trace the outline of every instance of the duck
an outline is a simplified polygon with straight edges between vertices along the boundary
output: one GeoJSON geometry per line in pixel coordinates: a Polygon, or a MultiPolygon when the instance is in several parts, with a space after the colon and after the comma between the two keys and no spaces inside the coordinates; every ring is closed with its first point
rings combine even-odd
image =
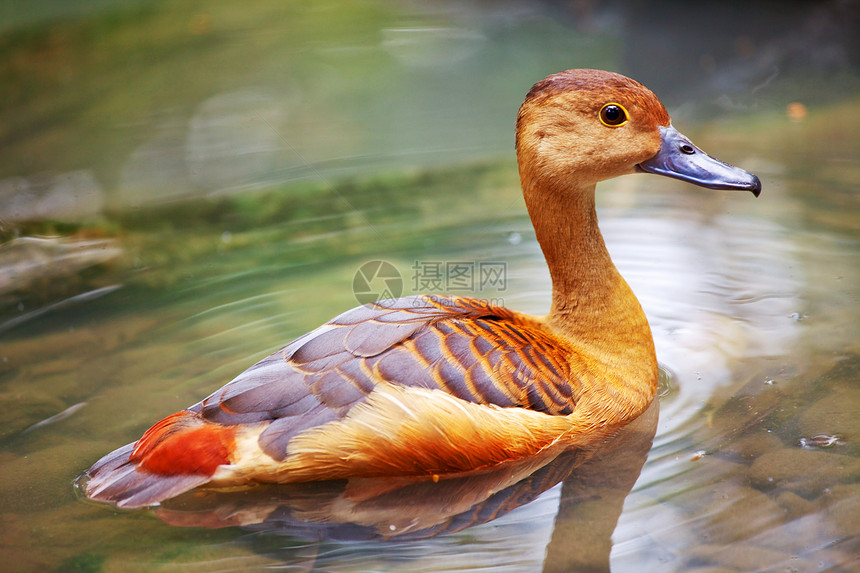
{"type": "Polygon", "coordinates": [[[658,174],[711,189],[751,191],[758,198],[762,188],[759,177],[707,155],[673,126],[667,110],[654,93],[637,81],[607,70],[573,69],[548,76],[532,86],[517,114],[515,148],[524,200],[553,282],[550,309],[546,316],[533,316],[476,298],[448,295],[417,295],[368,303],[347,311],[263,359],[197,403],[154,423],[139,439],[104,456],[85,472],[85,497],[127,508],[153,506],[195,488],[240,488],[262,483],[290,483],[359,478],[412,478],[432,481],[491,469],[559,448],[591,448],[637,418],[655,399],[659,368],[650,326],[640,303],[613,263],[597,223],[595,185],[609,178],[638,173],[658,174]]]}

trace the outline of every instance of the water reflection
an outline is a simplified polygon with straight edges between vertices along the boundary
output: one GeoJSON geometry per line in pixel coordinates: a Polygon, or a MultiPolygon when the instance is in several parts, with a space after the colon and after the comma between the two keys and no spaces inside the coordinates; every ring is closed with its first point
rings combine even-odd
{"type": "Polygon", "coordinates": [[[68,306],[106,294],[119,287],[102,277],[92,282],[80,278],[89,271],[97,273],[107,267],[118,265],[124,253],[116,239],[104,238],[21,237],[0,245],[0,309],[11,307],[17,310],[16,316],[0,321],[0,333],[62,307],[68,306]]]}
{"type": "Polygon", "coordinates": [[[2,210],[3,219],[10,222],[19,222],[49,220],[80,221],[100,213],[105,203],[104,191],[91,170],[79,170],[57,175],[45,175],[30,177],[16,176],[0,180],[0,206],[2,210]]]}
{"type": "Polygon", "coordinates": [[[712,399],[719,406],[708,414],[709,425],[695,429],[690,437],[702,448],[697,456],[680,461],[652,455],[650,471],[660,473],[660,467],[675,466],[674,480],[689,484],[688,489],[672,491],[668,487],[659,516],[648,510],[654,502],[646,487],[632,497],[625,515],[633,527],[620,526],[616,564],[625,570],[638,565],[648,569],[672,562],[674,571],[701,567],[722,567],[738,571],[762,570],[847,571],[856,567],[860,540],[858,524],[846,520],[860,508],[857,496],[860,465],[856,457],[856,445],[834,442],[826,448],[804,448],[797,436],[825,429],[843,436],[857,436],[857,423],[849,413],[860,396],[848,396],[847,387],[860,371],[860,363],[855,356],[844,358],[838,366],[809,381],[804,372],[792,380],[777,383],[763,379],[760,372],[749,373],[750,381],[726,400],[712,399]]]}
{"type": "MultiPolygon", "coordinates": [[[[608,570],[612,535],[625,498],[641,472],[657,426],[658,408],[656,401],[642,416],[593,450],[551,451],[545,455],[496,467],[490,471],[434,480],[394,479],[359,479],[311,484],[269,485],[236,492],[196,491],[168,501],[153,512],[158,518],[174,526],[216,528],[240,526],[245,529],[288,536],[291,541],[280,553],[287,564],[295,561],[292,542],[355,541],[407,541],[454,533],[498,519],[562,482],[558,511],[543,566],[543,571],[571,571],[583,566],[593,570],[608,570]]],[[[315,567],[331,566],[324,554],[317,556],[315,567]]]]}
{"type": "Polygon", "coordinates": [[[382,31],[382,48],[409,67],[435,67],[451,65],[472,55],[486,43],[486,37],[481,33],[460,28],[438,27],[412,27],[410,28],[389,28],[382,31]]]}

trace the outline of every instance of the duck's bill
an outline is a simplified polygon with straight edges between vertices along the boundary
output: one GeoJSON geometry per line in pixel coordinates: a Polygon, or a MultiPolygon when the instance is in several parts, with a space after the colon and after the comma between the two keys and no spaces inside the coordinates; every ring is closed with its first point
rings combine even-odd
{"type": "Polygon", "coordinates": [[[706,154],[672,126],[660,127],[662,141],[660,150],[654,157],[639,164],[638,168],[642,171],[678,179],[711,189],[740,190],[750,191],[758,198],[762,188],[758,177],[744,170],[725,163],[706,154]]]}

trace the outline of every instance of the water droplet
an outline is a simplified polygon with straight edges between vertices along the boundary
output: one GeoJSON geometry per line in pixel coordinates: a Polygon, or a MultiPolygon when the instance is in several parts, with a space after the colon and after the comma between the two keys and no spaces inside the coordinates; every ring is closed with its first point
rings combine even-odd
{"type": "Polygon", "coordinates": [[[518,245],[522,242],[522,237],[520,233],[518,232],[511,232],[508,236],[507,241],[512,245],[518,245]]]}

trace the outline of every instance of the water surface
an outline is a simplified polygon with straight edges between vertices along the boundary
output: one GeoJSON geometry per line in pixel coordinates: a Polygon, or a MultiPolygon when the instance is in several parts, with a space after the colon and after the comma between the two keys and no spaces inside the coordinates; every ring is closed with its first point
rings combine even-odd
{"type": "MultiPolygon", "coordinates": [[[[99,456],[138,437],[151,423],[196,401],[288,341],[356,304],[355,274],[371,261],[387,261],[400,272],[402,293],[437,290],[488,298],[520,311],[546,313],[551,286],[519,192],[511,145],[513,115],[528,86],[542,74],[581,64],[625,70],[631,43],[616,30],[625,10],[559,17],[553,11],[448,9],[343,3],[308,11],[281,7],[238,14],[227,6],[203,10],[170,2],[133,4],[65,25],[29,24],[3,45],[6,53],[40,62],[39,73],[11,83],[18,90],[4,121],[0,263],[0,519],[2,556],[11,571],[240,571],[276,567],[299,571],[555,571],[586,564],[615,570],[848,571],[858,567],[860,354],[860,154],[860,105],[850,65],[810,88],[808,76],[786,73],[763,87],[739,80],[721,92],[717,79],[768,68],[764,39],[736,68],[726,64],[697,87],[665,93],[675,124],[708,152],[757,173],[765,183],[763,196],[705,190],[654,176],[631,176],[600,185],[599,215],[610,252],[642,303],[653,329],[662,371],[659,408],[595,454],[541,461],[439,488],[378,482],[189,497],[154,511],[121,511],[78,499],[72,483],[99,456]],[[431,271],[447,265],[475,273],[470,284],[431,271]],[[139,57],[125,66],[104,55],[116,52],[139,57]],[[480,274],[481,265],[501,271],[502,281],[480,274]],[[75,88],[51,96],[63,81],[75,88]]],[[[770,37],[773,47],[790,34],[788,28],[770,37]]]]}

